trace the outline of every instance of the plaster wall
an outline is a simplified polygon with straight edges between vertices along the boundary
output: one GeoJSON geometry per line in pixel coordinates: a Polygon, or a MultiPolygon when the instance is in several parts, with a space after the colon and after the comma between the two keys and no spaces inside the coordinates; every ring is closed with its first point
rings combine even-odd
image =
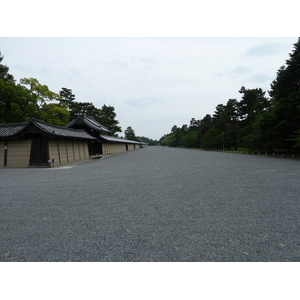
{"type": "MultiPolygon", "coordinates": [[[[30,155],[31,145],[31,140],[9,140],[7,143],[7,167],[14,168],[14,167],[18,168],[27,167],[29,166],[30,155]]],[[[3,168],[4,164],[3,165],[4,157],[4,153],[3,153],[2,157],[0,153],[0,155],[3,159],[1,165],[3,168]]],[[[0,148],[2,148],[4,152],[4,146],[0,148]]]]}
{"type": "Polygon", "coordinates": [[[54,164],[55,166],[60,165],[62,165],[83,160],[85,160],[89,159],[88,152],[88,146],[86,141],[80,141],[58,140],[49,140],[49,156],[51,160],[54,159],[54,164]]]}

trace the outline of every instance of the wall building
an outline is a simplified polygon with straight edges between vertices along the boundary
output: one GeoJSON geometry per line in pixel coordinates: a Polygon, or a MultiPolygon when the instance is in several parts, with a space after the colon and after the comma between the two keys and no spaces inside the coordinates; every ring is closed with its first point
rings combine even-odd
{"type": "Polygon", "coordinates": [[[0,124],[0,168],[44,167],[52,167],[87,160],[94,157],[99,157],[106,155],[118,154],[124,152],[144,147],[148,144],[137,141],[132,141],[107,135],[111,133],[107,128],[96,122],[93,118],[86,116],[79,116],[68,124],[66,127],[62,127],[46,123],[33,118],[28,123],[0,124]]]}
{"type": "Polygon", "coordinates": [[[86,115],[80,115],[65,126],[69,128],[79,129],[83,129],[98,140],[94,141],[90,141],[90,151],[91,155],[111,155],[146,147],[148,143],[144,143],[140,141],[127,140],[122,138],[111,136],[112,133],[104,126],[100,124],[91,117],[86,115]]]}
{"type": "Polygon", "coordinates": [[[49,167],[55,165],[61,165],[79,161],[89,159],[88,142],[96,139],[83,130],[76,130],[53,125],[32,118],[28,123],[4,124],[0,124],[0,168],[5,167],[49,167]]]}

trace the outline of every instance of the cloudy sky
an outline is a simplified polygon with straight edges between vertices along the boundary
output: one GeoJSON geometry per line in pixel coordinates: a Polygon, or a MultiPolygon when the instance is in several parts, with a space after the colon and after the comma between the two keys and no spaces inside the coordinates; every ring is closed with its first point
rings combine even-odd
{"type": "Polygon", "coordinates": [[[114,106],[123,131],[131,125],[137,135],[157,139],[170,132],[173,125],[189,124],[191,118],[201,119],[207,114],[213,114],[217,104],[226,104],[228,99],[240,99],[239,89],[243,86],[247,88],[261,88],[266,91],[270,89],[270,83],[275,79],[277,70],[284,64],[293,48],[293,44],[297,42],[297,38],[245,38],[171,37],[145,38],[131,37],[112,38],[106,37],[98,38],[82,37],[57,38],[49,37],[42,38],[4,37],[0,39],[0,50],[4,58],[3,63],[7,65],[17,81],[21,78],[37,78],[41,84],[45,84],[53,91],[58,93],[62,87],[71,88],[76,97],[76,101],[91,102],[99,108],[104,104],[114,106]]]}

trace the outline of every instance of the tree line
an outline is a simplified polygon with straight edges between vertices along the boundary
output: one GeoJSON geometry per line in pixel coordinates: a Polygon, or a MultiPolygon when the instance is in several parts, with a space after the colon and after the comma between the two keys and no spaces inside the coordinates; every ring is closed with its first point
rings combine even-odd
{"type": "Polygon", "coordinates": [[[95,107],[92,102],[79,102],[75,101],[75,94],[72,93],[72,90],[64,87],[57,93],[50,90],[47,85],[43,85],[35,78],[24,78],[20,79],[20,83],[16,83],[13,75],[9,73],[9,67],[1,63],[4,57],[0,54],[0,123],[13,123],[28,122],[32,116],[42,121],[56,125],[64,126],[77,115],[82,114],[86,114],[93,117],[96,121],[105,126],[115,135],[122,130],[116,117],[115,108],[111,106],[104,105],[100,108],[95,107]]]}
{"type": "Polygon", "coordinates": [[[229,99],[226,104],[218,104],[213,115],[207,114],[203,119],[199,120],[192,118],[189,125],[183,124],[181,127],[173,126],[170,133],[163,136],[160,140],[160,144],[175,147],[181,147],[213,149],[218,149],[222,150],[227,149],[237,150],[239,148],[244,148],[250,150],[269,151],[276,152],[277,149],[289,151],[300,151],[300,38],[298,38],[298,42],[294,44],[294,48],[285,64],[278,69],[276,78],[271,84],[271,89],[268,91],[269,97],[266,96],[266,92],[260,88],[246,89],[243,85],[239,91],[241,95],[241,100],[233,99],[229,99]]]}

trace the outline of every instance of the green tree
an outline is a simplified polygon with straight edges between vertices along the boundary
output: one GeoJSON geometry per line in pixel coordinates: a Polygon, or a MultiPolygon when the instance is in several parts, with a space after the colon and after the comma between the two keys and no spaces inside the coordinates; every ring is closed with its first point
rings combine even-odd
{"type": "Polygon", "coordinates": [[[71,89],[63,88],[62,89],[59,93],[60,97],[61,97],[60,101],[61,103],[65,103],[68,108],[69,108],[74,101],[75,99],[75,94],[72,94],[72,90],[71,89]]]}
{"type": "Polygon", "coordinates": [[[242,87],[239,92],[242,94],[242,98],[238,105],[239,107],[240,126],[242,139],[240,141],[240,145],[249,148],[251,147],[251,140],[253,137],[253,127],[254,123],[257,123],[256,119],[261,120],[261,114],[265,115],[265,114],[270,108],[271,104],[269,99],[265,97],[265,92],[261,88],[251,89],[247,89],[244,87],[242,87]]]}
{"type": "Polygon", "coordinates": [[[201,147],[201,144],[202,138],[207,131],[213,126],[212,118],[210,114],[207,114],[204,118],[200,120],[199,132],[198,133],[197,147],[201,147]]]}
{"type": "Polygon", "coordinates": [[[180,145],[187,148],[193,148],[197,147],[198,135],[198,131],[195,130],[191,130],[182,135],[180,142],[180,145]]]}
{"type": "Polygon", "coordinates": [[[64,102],[62,97],[58,94],[49,90],[48,86],[40,84],[36,78],[24,78],[19,81],[22,85],[28,86],[28,90],[34,99],[35,97],[37,108],[37,112],[35,116],[40,120],[46,122],[56,125],[63,126],[67,124],[69,120],[69,112],[67,108],[67,104],[64,102]],[[56,101],[56,103],[48,103],[51,101],[56,101]]]}
{"type": "Polygon", "coordinates": [[[2,64],[2,60],[4,59],[4,56],[1,56],[1,51],[0,53],[0,79],[4,80],[5,81],[15,82],[13,75],[12,75],[8,73],[9,69],[9,67],[6,67],[8,66],[2,64]]]}
{"type": "Polygon", "coordinates": [[[98,122],[101,123],[101,113],[100,109],[96,108],[91,102],[77,102],[73,101],[75,102],[71,102],[69,106],[70,116],[71,119],[76,118],[76,116],[84,114],[91,116],[98,122]]]}
{"type": "Polygon", "coordinates": [[[199,130],[200,122],[200,120],[195,120],[197,119],[193,118],[190,120],[189,131],[195,131],[199,130]]]}
{"type": "Polygon", "coordinates": [[[276,143],[277,137],[275,133],[274,129],[276,125],[274,116],[272,112],[268,111],[263,111],[257,116],[255,120],[252,124],[252,129],[251,133],[247,137],[247,144],[249,149],[251,150],[270,151],[274,152],[274,146],[276,143]]]}
{"type": "MultiPolygon", "coordinates": [[[[238,103],[236,99],[229,99],[226,105],[220,104],[216,106],[216,110],[213,116],[212,120],[213,128],[217,128],[219,132],[225,132],[222,135],[222,140],[224,139],[225,144],[227,148],[232,148],[237,149],[239,136],[240,132],[239,127],[240,122],[239,119],[239,114],[238,103]]],[[[222,146],[220,143],[220,147],[223,148],[223,141],[222,142],[222,146]]]]}
{"type": "Polygon", "coordinates": [[[26,88],[20,85],[15,83],[14,77],[8,73],[9,69],[7,66],[2,64],[3,58],[0,51],[0,123],[8,123],[25,122],[29,121],[30,117],[36,116],[37,112],[36,99],[30,94],[26,88]]]}
{"type": "Polygon", "coordinates": [[[173,126],[171,130],[171,133],[173,136],[171,140],[172,140],[172,145],[169,146],[176,147],[182,146],[182,138],[184,134],[188,131],[188,128],[186,124],[183,124],[181,128],[176,125],[173,126]]]}
{"type": "Polygon", "coordinates": [[[269,93],[271,97],[274,128],[272,132],[270,132],[270,137],[277,135],[272,147],[290,149],[297,145],[294,137],[300,128],[300,111],[299,107],[300,101],[300,38],[298,38],[298,42],[294,44],[294,48],[287,61],[285,66],[283,66],[278,70],[276,79],[271,83],[271,89],[269,93]]]}
{"type": "Polygon", "coordinates": [[[224,114],[224,127],[220,128],[224,134],[224,141],[227,149],[228,148],[233,148],[236,150],[238,146],[239,142],[240,134],[240,129],[239,108],[239,104],[237,100],[235,99],[229,99],[225,107],[224,114]]]}
{"type": "Polygon", "coordinates": [[[36,99],[26,88],[18,84],[15,84],[13,81],[0,79],[0,123],[12,123],[25,122],[29,121],[30,117],[34,117],[37,116],[38,110],[37,111],[36,99]]]}
{"type": "Polygon", "coordinates": [[[218,104],[215,109],[215,111],[213,115],[213,123],[214,127],[217,127],[222,130],[224,129],[226,124],[225,115],[225,105],[221,104],[218,104]]]}
{"type": "Polygon", "coordinates": [[[70,115],[68,110],[66,104],[56,103],[50,103],[48,104],[46,103],[40,108],[39,113],[39,119],[44,121],[45,122],[56,125],[61,126],[65,126],[69,121],[69,117],[70,115]]]}
{"type": "Polygon", "coordinates": [[[222,146],[222,133],[220,129],[214,128],[210,128],[204,135],[202,138],[201,143],[201,147],[207,149],[220,149],[222,146]]]}
{"type": "Polygon", "coordinates": [[[159,142],[156,140],[151,139],[147,137],[141,136],[142,137],[138,136],[137,139],[143,142],[148,143],[149,146],[154,146],[158,144],[159,142]]]}
{"type": "Polygon", "coordinates": [[[41,108],[46,102],[56,100],[60,101],[60,96],[57,94],[49,90],[48,86],[40,84],[38,80],[35,78],[22,78],[21,80],[20,78],[20,83],[26,86],[29,86],[29,90],[32,95],[36,97],[38,107],[41,108]]]}
{"type": "Polygon", "coordinates": [[[240,119],[243,121],[247,124],[248,124],[254,121],[255,117],[261,112],[266,110],[270,107],[270,103],[268,99],[265,97],[265,93],[261,88],[251,89],[246,89],[243,85],[239,91],[242,95],[241,100],[239,103],[239,109],[240,119]]]}
{"type": "Polygon", "coordinates": [[[137,139],[135,135],[135,133],[132,127],[130,126],[129,125],[125,131],[124,130],[125,138],[131,140],[135,140],[137,139]]]}
{"type": "Polygon", "coordinates": [[[175,147],[176,145],[176,140],[175,135],[174,133],[170,133],[170,134],[165,135],[161,138],[159,142],[160,142],[160,144],[164,146],[175,147]]]}
{"type": "Polygon", "coordinates": [[[100,110],[100,114],[99,119],[100,123],[105,126],[115,134],[115,133],[123,131],[119,125],[119,122],[116,118],[115,108],[113,106],[109,106],[103,105],[100,110]]]}

